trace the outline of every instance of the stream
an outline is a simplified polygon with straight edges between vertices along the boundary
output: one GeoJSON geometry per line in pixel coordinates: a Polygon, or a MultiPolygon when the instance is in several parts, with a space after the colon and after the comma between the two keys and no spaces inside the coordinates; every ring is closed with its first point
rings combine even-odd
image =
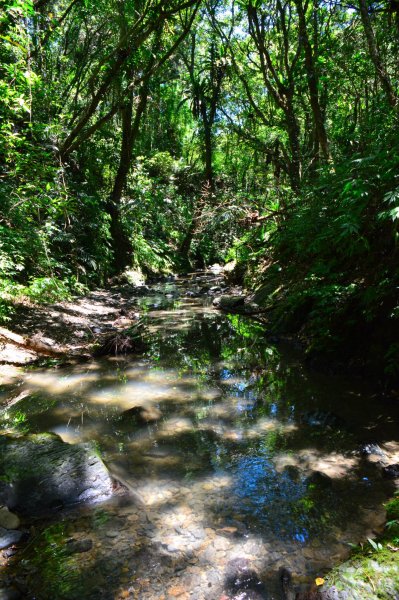
{"type": "Polygon", "coordinates": [[[131,490],[131,495],[119,496],[106,503],[81,507],[29,522],[31,533],[25,548],[15,554],[3,568],[26,590],[26,597],[40,600],[79,599],[218,600],[232,598],[282,599],[278,570],[288,568],[298,589],[321,577],[334,565],[347,558],[353,546],[374,537],[384,527],[383,503],[393,491],[392,483],[382,478],[380,461],[384,450],[399,447],[399,415],[364,382],[310,372],[306,367],[300,350],[287,342],[269,343],[264,327],[246,316],[222,314],[212,307],[212,297],[206,291],[220,283],[216,274],[204,273],[156,286],[155,292],[136,301],[146,329],[147,350],[140,356],[111,357],[61,368],[26,370],[20,390],[29,392],[13,414],[21,431],[56,433],[70,444],[94,439],[108,468],[131,490]],[[66,543],[72,539],[78,543],[76,552],[66,552],[66,543]]]}

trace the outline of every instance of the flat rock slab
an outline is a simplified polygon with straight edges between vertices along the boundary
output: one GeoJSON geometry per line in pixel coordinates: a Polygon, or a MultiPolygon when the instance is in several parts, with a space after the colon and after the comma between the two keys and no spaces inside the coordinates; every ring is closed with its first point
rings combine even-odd
{"type": "Polygon", "coordinates": [[[95,502],[108,499],[113,494],[113,480],[97,452],[95,445],[91,443],[77,444],[75,445],[64,443],[60,437],[54,434],[34,434],[20,437],[0,436],[0,472],[2,476],[0,480],[0,503],[22,514],[38,514],[61,507],[89,501],[95,502]]]}

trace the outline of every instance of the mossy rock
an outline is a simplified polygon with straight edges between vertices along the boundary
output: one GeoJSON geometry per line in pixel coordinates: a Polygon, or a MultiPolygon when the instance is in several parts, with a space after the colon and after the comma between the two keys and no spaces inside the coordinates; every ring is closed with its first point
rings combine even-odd
{"type": "Polygon", "coordinates": [[[113,486],[112,478],[98,454],[95,444],[87,443],[74,445],[65,443],[55,434],[33,434],[19,437],[5,435],[0,437],[0,503],[22,514],[40,514],[50,510],[83,502],[104,500],[112,496],[113,486]]]}

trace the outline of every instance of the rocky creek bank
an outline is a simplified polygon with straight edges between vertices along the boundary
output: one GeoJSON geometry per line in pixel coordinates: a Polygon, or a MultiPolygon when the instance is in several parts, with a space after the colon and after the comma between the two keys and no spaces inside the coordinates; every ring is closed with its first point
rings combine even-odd
{"type": "Polygon", "coordinates": [[[207,273],[196,273],[178,278],[174,276],[162,277],[147,284],[141,279],[128,272],[110,282],[109,288],[93,290],[83,297],[77,297],[70,301],[42,304],[33,303],[24,298],[15,302],[13,313],[7,326],[0,327],[0,365],[25,365],[34,364],[44,360],[56,362],[79,360],[107,354],[141,353],[145,346],[143,342],[141,315],[138,307],[141,297],[154,297],[153,307],[157,307],[165,300],[184,298],[193,299],[198,298],[215,299],[215,305],[225,310],[246,313],[257,312],[257,308],[247,301],[240,287],[236,287],[223,277],[223,268],[216,265],[207,273]]]}

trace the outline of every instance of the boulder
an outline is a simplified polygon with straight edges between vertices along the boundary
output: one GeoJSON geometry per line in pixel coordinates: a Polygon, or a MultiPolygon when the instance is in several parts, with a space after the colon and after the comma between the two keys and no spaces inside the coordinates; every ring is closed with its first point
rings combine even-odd
{"type": "Polygon", "coordinates": [[[1,506],[0,509],[0,527],[7,529],[17,529],[20,525],[20,521],[19,517],[10,511],[5,507],[1,506]]]}
{"type": "Polygon", "coordinates": [[[76,444],[76,445],[64,443],[60,437],[55,434],[31,434],[24,436],[16,437],[4,435],[0,437],[0,471],[3,475],[0,484],[0,503],[21,514],[40,514],[53,509],[71,505],[81,502],[106,500],[112,496],[114,483],[107,469],[98,454],[95,444],[91,443],[76,444]]]}
{"type": "Polygon", "coordinates": [[[245,267],[243,263],[239,263],[234,260],[225,264],[223,269],[224,273],[224,278],[228,284],[239,285],[243,284],[244,277],[245,271],[245,267]]]}
{"type": "Polygon", "coordinates": [[[245,296],[235,295],[224,295],[217,298],[213,301],[213,305],[223,310],[228,311],[232,310],[235,311],[240,308],[244,308],[245,296]]]}
{"type": "Polygon", "coordinates": [[[218,293],[222,292],[222,287],[217,285],[215,286],[210,287],[208,291],[208,295],[216,295],[218,293]]]}
{"type": "Polygon", "coordinates": [[[79,540],[72,538],[67,541],[65,547],[65,552],[69,555],[78,553],[82,553],[90,551],[93,547],[93,541],[89,538],[79,540]]]}

